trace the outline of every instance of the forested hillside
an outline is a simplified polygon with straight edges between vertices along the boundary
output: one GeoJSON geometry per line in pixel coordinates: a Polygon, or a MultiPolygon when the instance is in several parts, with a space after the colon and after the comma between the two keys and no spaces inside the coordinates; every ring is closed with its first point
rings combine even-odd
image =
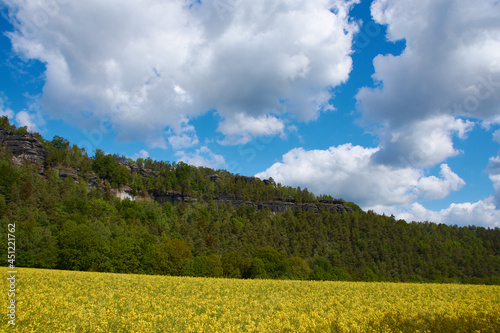
{"type": "Polygon", "coordinates": [[[101,151],[87,152],[56,135],[51,141],[12,126],[4,116],[0,122],[0,225],[0,249],[4,261],[1,265],[7,265],[7,224],[16,223],[17,266],[131,273],[250,278],[387,281],[426,281],[500,284],[500,230],[472,226],[462,227],[431,223],[412,223],[363,211],[357,205],[324,195],[317,196],[305,189],[283,186],[273,181],[235,175],[226,171],[192,166],[182,163],[127,158],[115,155],[107,155],[101,151]]]}

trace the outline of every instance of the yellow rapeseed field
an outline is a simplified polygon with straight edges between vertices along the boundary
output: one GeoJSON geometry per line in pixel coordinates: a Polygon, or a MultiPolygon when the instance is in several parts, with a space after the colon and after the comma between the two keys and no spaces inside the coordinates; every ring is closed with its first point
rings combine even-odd
{"type": "MultiPolygon", "coordinates": [[[[16,326],[9,325],[7,316],[8,284],[6,278],[2,278],[3,309],[1,331],[31,332],[261,332],[500,332],[500,286],[492,286],[386,283],[287,281],[217,279],[96,273],[18,268],[16,279],[16,326]]],[[[7,276],[7,268],[0,268],[3,276],[7,276]]]]}

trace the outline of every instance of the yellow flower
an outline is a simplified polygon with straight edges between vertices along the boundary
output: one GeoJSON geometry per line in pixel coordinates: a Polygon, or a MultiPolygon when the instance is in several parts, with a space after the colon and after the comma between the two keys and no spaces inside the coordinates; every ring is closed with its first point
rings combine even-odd
{"type": "MultiPolygon", "coordinates": [[[[19,269],[15,332],[268,332],[313,332],[336,331],[346,332],[393,331],[455,331],[458,326],[465,331],[500,331],[500,286],[374,283],[212,279],[137,275],[130,275],[31,269],[19,269]]],[[[2,325],[6,332],[10,328],[5,314],[2,325]]],[[[1,279],[2,290],[7,290],[7,279],[1,279]]],[[[7,268],[1,268],[5,277],[7,268]]]]}

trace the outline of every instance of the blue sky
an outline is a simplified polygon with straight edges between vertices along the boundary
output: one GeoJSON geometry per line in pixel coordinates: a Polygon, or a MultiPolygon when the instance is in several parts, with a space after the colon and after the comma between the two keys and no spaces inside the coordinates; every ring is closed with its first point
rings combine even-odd
{"type": "Polygon", "coordinates": [[[145,157],[227,169],[233,173],[271,177],[282,184],[305,187],[317,194],[325,193],[358,203],[362,208],[406,219],[464,225],[500,226],[500,84],[500,7],[496,1],[443,0],[439,1],[389,0],[252,1],[230,0],[193,1],[121,0],[76,2],[65,0],[33,2],[6,0],[1,8],[0,29],[0,113],[7,116],[16,124],[41,133],[47,140],[58,134],[86,149],[91,156],[96,148],[134,158],[145,157]]]}

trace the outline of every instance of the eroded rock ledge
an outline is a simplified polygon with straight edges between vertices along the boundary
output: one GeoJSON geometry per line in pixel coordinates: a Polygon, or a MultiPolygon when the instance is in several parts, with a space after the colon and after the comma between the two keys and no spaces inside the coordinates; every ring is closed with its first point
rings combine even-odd
{"type": "Polygon", "coordinates": [[[30,133],[20,134],[12,134],[8,131],[0,128],[0,144],[5,145],[6,148],[12,152],[13,156],[13,162],[17,165],[21,165],[22,161],[28,160],[37,163],[43,163],[48,153],[34,135],[30,133]]]}
{"type": "MultiPolygon", "coordinates": [[[[222,204],[227,204],[236,208],[243,204],[247,207],[251,207],[257,210],[269,209],[273,213],[283,213],[290,209],[294,212],[297,210],[318,212],[324,210],[341,213],[345,211],[352,212],[352,208],[346,206],[343,201],[321,201],[318,203],[297,203],[292,200],[283,198],[276,201],[258,203],[246,201],[242,198],[225,194],[221,194],[213,199],[215,203],[222,204]]],[[[38,164],[43,164],[48,154],[47,150],[44,149],[42,144],[32,133],[17,134],[13,134],[6,130],[0,128],[0,144],[13,153],[13,162],[19,166],[24,161],[28,160],[38,164]]],[[[154,200],[161,204],[168,202],[172,204],[178,204],[182,202],[191,203],[198,200],[181,194],[180,192],[171,190],[165,191],[154,191],[145,196],[141,196],[133,195],[133,190],[128,186],[124,186],[123,188],[111,191],[114,195],[122,199],[141,200],[154,200]]],[[[94,174],[80,175],[79,170],[67,169],[58,169],[59,179],[63,180],[70,176],[77,183],[80,178],[85,179],[88,183],[90,188],[96,188],[102,186],[103,182],[94,174]]],[[[129,172],[135,172],[145,177],[158,177],[155,171],[139,167],[134,164],[131,166],[122,164],[126,166],[129,172]]],[[[242,178],[247,185],[260,179],[254,177],[240,176],[236,176],[235,180],[242,178]]],[[[214,182],[222,178],[218,175],[209,175],[208,177],[214,182]]],[[[263,180],[266,185],[271,185],[271,180],[263,180]]],[[[41,176],[44,172],[45,171],[41,171],[41,176]]]]}

